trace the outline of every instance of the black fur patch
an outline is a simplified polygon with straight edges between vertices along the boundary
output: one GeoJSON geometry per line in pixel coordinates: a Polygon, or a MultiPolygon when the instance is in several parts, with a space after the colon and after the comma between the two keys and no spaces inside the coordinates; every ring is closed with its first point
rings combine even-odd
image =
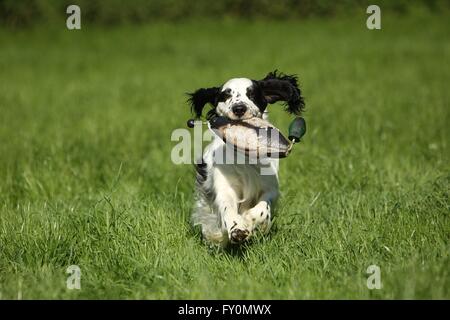
{"type": "Polygon", "coordinates": [[[209,188],[205,183],[205,182],[208,178],[208,167],[202,158],[202,162],[197,164],[193,164],[196,172],[196,181],[197,189],[204,197],[206,199],[211,202],[214,201],[215,196],[216,196],[213,188],[209,188]]]}
{"type": "Polygon", "coordinates": [[[191,112],[194,113],[197,118],[201,117],[204,106],[209,103],[214,107],[216,107],[218,102],[217,101],[220,90],[220,87],[213,87],[209,88],[202,88],[197,90],[193,93],[188,93],[189,97],[188,102],[191,106],[191,112]]]}
{"type": "Polygon", "coordinates": [[[198,184],[201,185],[206,181],[207,177],[207,164],[203,162],[203,158],[202,161],[202,162],[194,165],[196,172],[196,179],[198,184]]]}
{"type": "Polygon", "coordinates": [[[230,98],[231,96],[231,89],[228,88],[218,94],[216,102],[217,105],[220,102],[224,102],[230,98]]]}
{"type": "Polygon", "coordinates": [[[247,88],[246,96],[258,107],[262,114],[264,112],[268,104],[265,98],[262,90],[260,86],[257,81],[252,80],[253,84],[253,85],[247,88]]]}
{"type": "Polygon", "coordinates": [[[268,103],[272,104],[278,101],[284,101],[287,112],[298,115],[305,109],[305,103],[298,84],[298,79],[296,75],[286,75],[276,70],[271,72],[263,79],[258,82],[268,103]]]}

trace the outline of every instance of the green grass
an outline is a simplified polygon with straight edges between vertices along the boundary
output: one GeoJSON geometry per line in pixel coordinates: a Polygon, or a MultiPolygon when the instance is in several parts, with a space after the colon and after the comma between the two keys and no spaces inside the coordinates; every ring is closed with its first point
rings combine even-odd
{"type": "MultiPolygon", "coordinates": [[[[4,299],[61,298],[117,298],[136,299],[187,298],[228,299],[383,298],[450,298],[449,139],[449,59],[448,16],[419,15],[412,17],[383,17],[382,31],[367,31],[364,16],[349,20],[309,20],[301,22],[193,22],[176,25],[162,24],[104,29],[84,24],[81,31],[66,31],[63,25],[16,31],[0,30],[0,297],[4,299]],[[193,171],[190,165],[174,166],[170,159],[172,129],[183,128],[190,114],[183,94],[202,86],[214,86],[234,76],[259,78],[276,68],[288,73],[299,73],[307,105],[308,134],[289,157],[281,161],[280,181],[282,193],[271,234],[237,250],[215,251],[207,248],[188,222],[193,199],[193,171]],[[74,263],[82,268],[81,290],[66,290],[66,268],[74,263]],[[382,290],[368,290],[366,268],[373,263],[381,267],[382,290]]],[[[278,104],[271,107],[273,123],[285,131],[291,119],[278,104]]]]}

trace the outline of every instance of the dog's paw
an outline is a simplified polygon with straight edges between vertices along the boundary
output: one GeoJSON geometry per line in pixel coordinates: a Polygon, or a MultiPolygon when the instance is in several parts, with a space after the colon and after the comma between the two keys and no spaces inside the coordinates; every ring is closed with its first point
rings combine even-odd
{"type": "Polygon", "coordinates": [[[249,230],[245,229],[243,230],[239,229],[235,228],[237,229],[233,229],[230,234],[230,240],[232,244],[239,244],[243,242],[248,238],[250,234],[249,230]]]}

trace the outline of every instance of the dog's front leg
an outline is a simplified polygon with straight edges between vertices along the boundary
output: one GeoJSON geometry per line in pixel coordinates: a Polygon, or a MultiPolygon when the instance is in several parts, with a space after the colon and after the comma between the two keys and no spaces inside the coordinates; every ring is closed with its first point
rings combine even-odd
{"type": "Polygon", "coordinates": [[[263,193],[258,203],[252,208],[246,211],[243,216],[246,222],[250,227],[250,232],[257,228],[265,234],[270,230],[272,224],[271,215],[271,208],[273,204],[274,204],[278,197],[278,192],[275,190],[263,193]]]}
{"type": "Polygon", "coordinates": [[[215,179],[216,190],[215,205],[221,217],[222,225],[222,231],[228,235],[228,240],[235,244],[240,243],[247,239],[250,233],[249,227],[243,218],[238,212],[238,198],[235,191],[224,176],[216,174],[215,179]]]}

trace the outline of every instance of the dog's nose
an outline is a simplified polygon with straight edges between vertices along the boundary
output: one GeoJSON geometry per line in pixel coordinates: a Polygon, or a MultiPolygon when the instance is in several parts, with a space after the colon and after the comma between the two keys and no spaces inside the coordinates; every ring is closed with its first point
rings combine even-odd
{"type": "Polygon", "coordinates": [[[246,104],[240,103],[238,104],[233,105],[232,110],[232,111],[236,116],[241,117],[247,110],[246,104]]]}

